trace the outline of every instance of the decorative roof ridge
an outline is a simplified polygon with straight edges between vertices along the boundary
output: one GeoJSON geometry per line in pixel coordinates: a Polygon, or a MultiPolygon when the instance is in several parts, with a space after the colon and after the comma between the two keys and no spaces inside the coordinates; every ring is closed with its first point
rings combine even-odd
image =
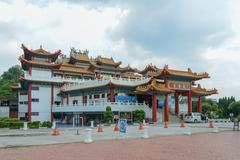
{"type": "Polygon", "coordinates": [[[32,53],[39,54],[47,56],[56,55],[60,55],[61,54],[61,50],[58,50],[52,53],[43,49],[41,44],[40,47],[40,48],[35,50],[29,49],[23,44],[21,44],[21,48],[24,50],[26,50],[32,53]]]}
{"type": "Polygon", "coordinates": [[[61,66],[62,64],[62,62],[52,63],[45,62],[39,61],[26,60],[23,56],[24,55],[20,56],[19,56],[18,60],[21,62],[27,63],[30,64],[41,65],[56,66],[61,66]]]}

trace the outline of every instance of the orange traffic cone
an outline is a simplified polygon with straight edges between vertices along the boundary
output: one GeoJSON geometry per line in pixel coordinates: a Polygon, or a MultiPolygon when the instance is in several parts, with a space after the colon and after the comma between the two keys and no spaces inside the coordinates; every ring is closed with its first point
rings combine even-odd
{"type": "Polygon", "coordinates": [[[114,130],[115,131],[119,131],[118,121],[115,125],[114,130]]]}
{"type": "Polygon", "coordinates": [[[103,132],[103,129],[101,124],[101,122],[98,126],[97,132],[103,132]]]}
{"type": "Polygon", "coordinates": [[[209,128],[214,128],[212,121],[209,121],[208,129],[209,128]]]}
{"type": "Polygon", "coordinates": [[[184,122],[184,120],[181,120],[181,123],[180,128],[184,128],[185,127],[184,122]]]}
{"type": "Polygon", "coordinates": [[[56,128],[54,128],[52,134],[54,136],[59,136],[60,135],[60,131],[56,128]]]}
{"type": "Polygon", "coordinates": [[[168,122],[166,120],[164,123],[164,128],[168,128],[168,122]]]}
{"type": "Polygon", "coordinates": [[[143,127],[143,123],[140,123],[139,126],[139,130],[143,130],[144,128],[143,127]]]}

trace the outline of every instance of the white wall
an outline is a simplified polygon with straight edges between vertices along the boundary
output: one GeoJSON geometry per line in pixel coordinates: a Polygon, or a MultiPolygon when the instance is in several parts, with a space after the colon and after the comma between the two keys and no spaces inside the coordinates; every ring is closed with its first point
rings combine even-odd
{"type": "Polygon", "coordinates": [[[20,95],[20,92],[18,92],[18,113],[19,119],[21,117],[25,117],[25,113],[29,112],[28,111],[28,104],[20,104],[20,102],[23,102],[28,101],[28,95],[20,95]]]}
{"type": "Polygon", "coordinates": [[[8,119],[9,115],[9,107],[0,107],[0,118],[7,117],[8,119]]]}
{"type": "Polygon", "coordinates": [[[32,70],[32,76],[35,77],[42,77],[51,78],[52,74],[52,73],[50,69],[46,69],[33,67],[32,70]]]}
{"type": "MultiPolygon", "coordinates": [[[[32,121],[46,121],[46,120],[50,121],[51,119],[51,86],[49,85],[47,86],[39,86],[39,90],[33,90],[32,93],[32,98],[38,98],[39,100],[39,102],[32,102],[32,112],[37,112],[40,114],[37,116],[33,116],[32,114],[32,121]]],[[[34,86],[36,86],[35,84],[34,86]]]]}

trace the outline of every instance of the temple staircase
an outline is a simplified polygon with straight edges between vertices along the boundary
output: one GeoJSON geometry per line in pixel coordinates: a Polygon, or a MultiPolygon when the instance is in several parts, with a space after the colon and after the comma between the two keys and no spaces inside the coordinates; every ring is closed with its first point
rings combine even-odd
{"type": "MultiPolygon", "coordinates": [[[[173,113],[169,111],[169,123],[180,123],[180,118],[173,113]]],[[[158,122],[162,123],[164,120],[164,110],[162,109],[158,109],[158,122]],[[162,116],[159,116],[160,115],[162,116]]]]}

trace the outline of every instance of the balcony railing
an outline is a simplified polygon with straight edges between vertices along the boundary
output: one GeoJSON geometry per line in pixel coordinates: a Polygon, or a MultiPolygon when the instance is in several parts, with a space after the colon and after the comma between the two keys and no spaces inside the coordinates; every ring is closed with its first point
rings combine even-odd
{"type": "Polygon", "coordinates": [[[152,111],[146,103],[142,103],[124,102],[101,102],[97,103],[90,103],[75,105],[57,105],[53,106],[53,112],[103,112],[105,111],[107,106],[110,106],[112,110],[112,111],[129,112],[136,111],[134,110],[140,109],[145,111],[146,115],[146,117],[151,117],[152,111]]]}
{"type": "Polygon", "coordinates": [[[55,77],[40,75],[36,76],[32,76],[27,72],[25,72],[24,75],[26,79],[31,80],[47,81],[63,83],[61,82],[70,82],[75,84],[72,84],[66,85],[62,88],[65,89],[80,88],[95,86],[104,85],[110,82],[110,81],[115,84],[128,85],[139,85],[147,82],[151,79],[144,77],[138,78],[138,79],[120,78],[112,77],[110,78],[89,80],[76,78],[55,77]]]}

